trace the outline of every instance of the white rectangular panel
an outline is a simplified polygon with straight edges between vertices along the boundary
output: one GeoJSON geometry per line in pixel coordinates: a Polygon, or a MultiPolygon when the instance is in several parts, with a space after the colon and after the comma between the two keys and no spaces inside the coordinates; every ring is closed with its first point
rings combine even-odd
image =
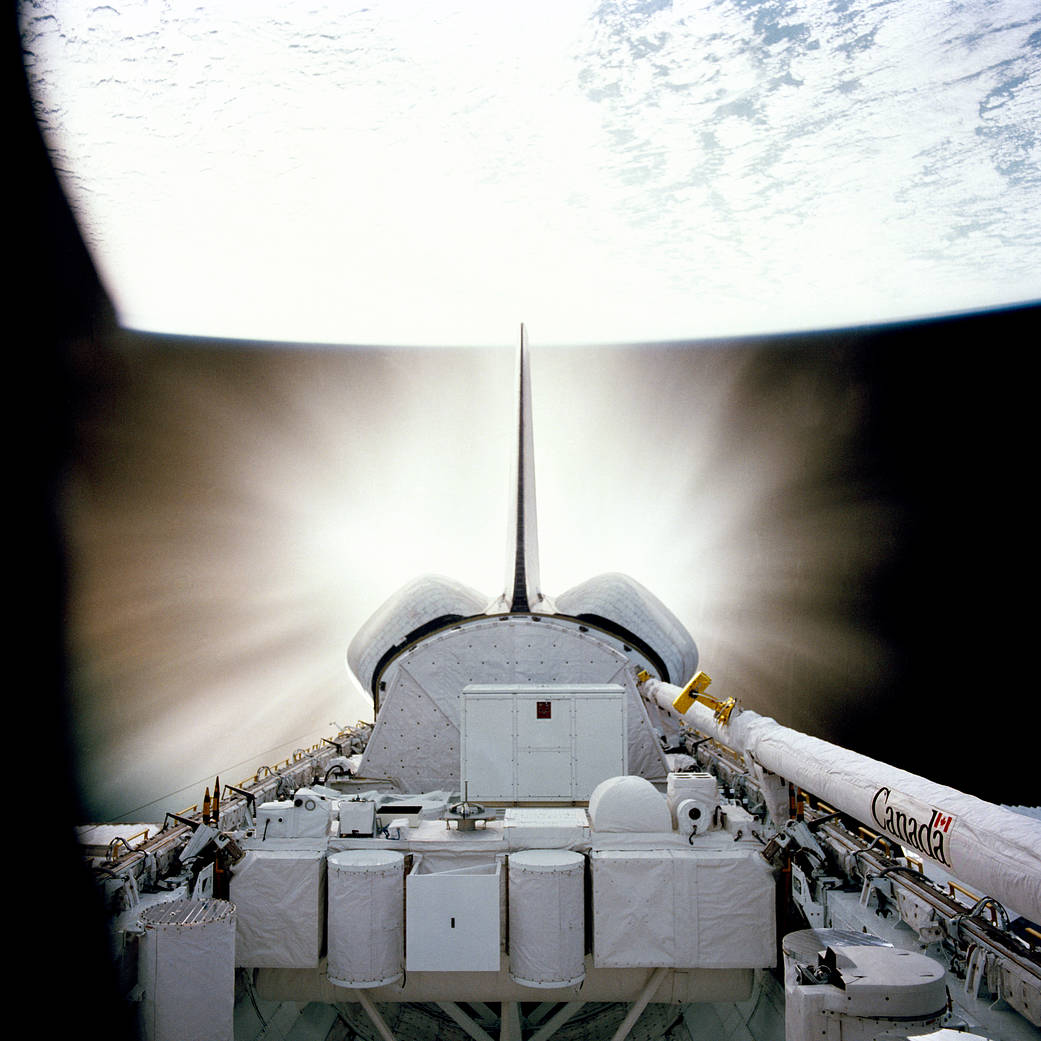
{"type": "Polygon", "coordinates": [[[406,880],[406,970],[411,971],[498,971],[500,966],[501,936],[500,907],[501,864],[495,862],[448,871],[426,871],[420,859],[406,880]]]}
{"type": "Polygon", "coordinates": [[[728,850],[636,850],[594,851],[591,856],[593,893],[593,954],[596,967],[607,968],[667,966],[673,968],[770,968],[775,962],[775,884],[770,868],[755,849],[728,850]]]}
{"type": "Polygon", "coordinates": [[[461,786],[464,782],[469,797],[495,801],[511,801],[515,796],[515,761],[514,704],[512,695],[504,694],[467,698],[464,691],[461,715],[461,786]]]}
{"type": "Polygon", "coordinates": [[[574,701],[574,789],[576,799],[587,801],[597,785],[606,778],[626,775],[628,743],[624,691],[620,697],[593,695],[574,701]]]}
{"type": "Polygon", "coordinates": [[[230,881],[230,898],[237,908],[236,965],[252,967],[309,968],[318,964],[324,940],[326,871],[324,851],[311,850],[283,851],[251,850],[234,869],[230,881]]]}
{"type": "Polygon", "coordinates": [[[516,767],[516,790],[518,800],[544,799],[548,800],[573,799],[572,753],[569,742],[563,746],[554,748],[518,748],[516,767]]]}
{"type": "Polygon", "coordinates": [[[467,685],[461,697],[461,776],[470,798],[491,801],[586,801],[599,781],[626,773],[628,740],[626,721],[625,687],[615,684],[467,685]]]}

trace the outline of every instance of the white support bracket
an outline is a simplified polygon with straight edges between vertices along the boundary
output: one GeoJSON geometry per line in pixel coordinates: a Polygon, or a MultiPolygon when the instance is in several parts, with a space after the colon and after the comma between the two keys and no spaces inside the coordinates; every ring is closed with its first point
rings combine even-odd
{"type": "Polygon", "coordinates": [[[370,997],[364,989],[358,989],[356,993],[359,1001],[383,1041],[398,1041],[389,1028],[370,997]]]}
{"type": "Polygon", "coordinates": [[[532,1035],[529,1041],[547,1041],[583,1006],[584,1002],[568,1002],[539,1029],[532,1035]]]}
{"type": "Polygon", "coordinates": [[[437,1007],[447,1015],[475,1041],[495,1041],[492,1037],[454,1002],[437,1002],[437,1007]]]}
{"type": "Polygon", "coordinates": [[[666,967],[660,967],[653,972],[637,999],[633,1004],[614,1035],[611,1041],[623,1041],[629,1034],[653,995],[657,990],[668,970],[666,967]]]}
{"type": "Polygon", "coordinates": [[[514,1001],[504,1001],[501,1006],[502,1012],[501,1017],[499,1041],[522,1041],[522,1032],[519,1003],[514,1001]]]}

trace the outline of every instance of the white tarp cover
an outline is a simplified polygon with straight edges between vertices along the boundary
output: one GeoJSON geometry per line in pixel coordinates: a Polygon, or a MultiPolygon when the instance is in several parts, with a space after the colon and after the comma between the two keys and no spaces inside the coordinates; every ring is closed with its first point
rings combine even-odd
{"type": "Polygon", "coordinates": [[[765,968],[775,963],[775,885],[771,870],[755,849],[603,850],[591,853],[593,897],[593,962],[598,968],[643,967],[698,968],[765,968]]]}
{"type": "Polygon", "coordinates": [[[325,924],[325,854],[317,850],[256,850],[248,852],[232,874],[229,895],[237,910],[236,965],[244,967],[309,968],[318,965],[322,952],[325,924]]]}
{"type": "Polygon", "coordinates": [[[330,856],[328,860],[328,979],[335,985],[355,988],[380,986],[397,980],[402,974],[404,955],[404,854],[391,850],[347,850],[330,856]]]}
{"type": "MultiPolygon", "coordinates": [[[[683,718],[690,724],[765,768],[912,850],[935,861],[965,885],[999,901],[1011,912],[1041,922],[1041,822],[889,765],[791,729],[748,710],[733,715],[729,724],[720,727],[709,708],[695,703],[683,718]],[[908,832],[911,820],[915,821],[914,834],[908,832]]],[[[644,688],[663,705],[671,703],[679,692],[675,686],[649,681],[644,688]]]]}
{"type": "Polygon", "coordinates": [[[508,861],[509,879],[509,944],[511,977],[523,986],[544,987],[577,985],[584,977],[584,941],[585,937],[584,892],[585,858],[577,852],[555,849],[523,851],[511,854],[508,861]]]}
{"type": "Polygon", "coordinates": [[[145,929],[141,947],[139,977],[143,987],[142,1020],[146,1041],[230,1041],[233,1034],[234,1004],[236,909],[227,900],[174,900],[147,909],[140,915],[145,929]]]}

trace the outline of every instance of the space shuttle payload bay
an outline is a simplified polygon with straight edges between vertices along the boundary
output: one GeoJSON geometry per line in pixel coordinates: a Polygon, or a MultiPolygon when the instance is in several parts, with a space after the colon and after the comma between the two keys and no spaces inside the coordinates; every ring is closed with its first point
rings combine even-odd
{"type": "Polygon", "coordinates": [[[219,809],[168,817],[160,831],[91,854],[111,908],[119,962],[148,1039],[258,1039],[277,1026],[295,1039],[578,1041],[583,1038],[749,1041],[802,1041],[835,1028],[857,1039],[922,1035],[948,1027],[1018,1041],[1041,1027],[1041,823],[856,755],[709,696],[694,640],[669,609],[629,576],[605,573],[549,598],[539,575],[528,345],[522,326],[516,373],[516,437],[504,591],[493,599],[444,576],[420,576],[385,602],[350,643],[347,664],[374,701],[376,721],[341,730],[276,771],[219,790],[219,809]],[[931,875],[930,857],[950,872],[931,875]]]}

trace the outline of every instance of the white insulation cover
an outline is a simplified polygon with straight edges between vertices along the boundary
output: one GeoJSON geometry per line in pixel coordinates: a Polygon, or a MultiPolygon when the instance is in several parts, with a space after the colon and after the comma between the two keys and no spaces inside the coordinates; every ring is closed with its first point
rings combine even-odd
{"type": "Polygon", "coordinates": [[[141,913],[144,932],[140,950],[139,978],[143,987],[142,1020],[145,1041],[231,1041],[233,1036],[235,977],[235,908],[228,900],[180,900],[154,905],[141,913]]]}
{"type": "Polygon", "coordinates": [[[584,893],[585,858],[577,852],[555,849],[551,850],[529,850],[511,854],[508,861],[509,879],[509,915],[510,975],[516,983],[531,987],[555,987],[576,985],[584,979],[584,942],[585,936],[584,893]]]}
{"type": "Polygon", "coordinates": [[[399,980],[403,971],[404,939],[404,854],[391,850],[348,850],[328,857],[328,948],[327,971],[330,982],[338,986],[356,988],[381,986],[399,980]]]}
{"type": "Polygon", "coordinates": [[[737,848],[732,850],[604,850],[591,853],[593,898],[593,952],[596,968],[649,967],[734,969],[772,967],[775,962],[775,885],[772,872],[757,850],[737,848]]]}
{"type": "Polygon", "coordinates": [[[595,576],[561,594],[556,600],[559,613],[572,616],[589,615],[602,617],[637,635],[660,655],[672,682],[685,682],[698,668],[698,651],[693,638],[676,616],[653,594],[630,576],[614,572],[595,576]]]}
{"type": "Polygon", "coordinates": [[[490,598],[446,576],[426,574],[415,578],[388,598],[364,624],[351,641],[347,654],[348,667],[364,689],[369,691],[375,669],[383,655],[413,632],[434,620],[444,617],[467,617],[484,613],[490,598]]]}
{"type": "Polygon", "coordinates": [[[325,927],[325,853],[317,850],[248,851],[232,875],[229,895],[237,910],[236,965],[246,967],[287,968],[310,968],[317,965],[321,957],[325,927]]]}
{"type": "MultiPolygon", "coordinates": [[[[746,710],[732,716],[729,725],[721,726],[707,707],[695,703],[683,718],[694,728],[709,735],[773,773],[797,785],[837,809],[892,838],[910,851],[932,859],[965,885],[1002,903],[1010,912],[1041,922],[1041,822],[932,781],[778,724],[775,720],[746,710]]],[[[651,680],[643,688],[663,706],[670,706],[680,689],[651,680]]]]}

